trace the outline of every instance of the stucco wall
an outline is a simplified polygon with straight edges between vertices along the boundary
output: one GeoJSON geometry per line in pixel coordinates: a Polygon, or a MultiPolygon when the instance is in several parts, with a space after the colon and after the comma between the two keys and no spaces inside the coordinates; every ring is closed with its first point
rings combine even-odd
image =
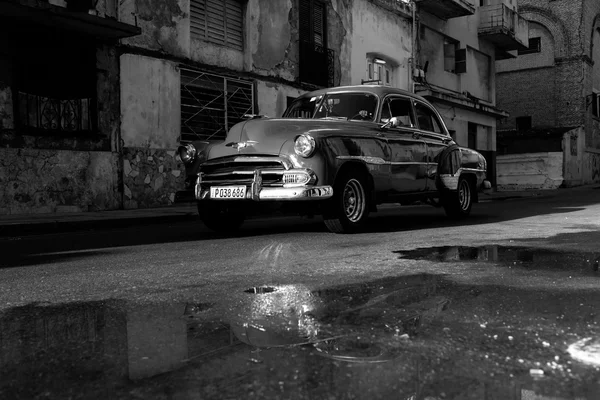
{"type": "Polygon", "coordinates": [[[342,84],[361,84],[361,80],[366,78],[366,61],[367,53],[374,53],[379,54],[390,60],[395,68],[394,73],[394,86],[403,89],[409,89],[408,61],[411,56],[411,22],[396,14],[385,10],[365,0],[357,0],[352,3],[351,16],[351,22],[352,26],[350,39],[351,54],[349,76],[342,76],[342,84]]]}
{"type": "Polygon", "coordinates": [[[272,117],[281,117],[281,116],[287,107],[287,97],[297,97],[304,92],[303,91],[286,85],[259,81],[256,84],[256,91],[257,97],[258,113],[272,117]]]}
{"type": "Polygon", "coordinates": [[[117,173],[118,154],[108,152],[87,152],[23,149],[0,149],[0,185],[3,189],[0,193],[0,214],[65,212],[76,211],[88,211],[118,209],[120,202],[120,194],[118,190],[117,173]]]}
{"type": "Polygon", "coordinates": [[[138,55],[124,54],[121,58],[121,136],[124,147],[174,148],[178,145],[181,126],[180,106],[181,108],[180,77],[177,66],[173,63],[158,59],[138,55]]]}
{"type": "Polygon", "coordinates": [[[549,152],[547,153],[531,153],[512,155],[502,155],[497,157],[497,191],[539,189],[556,189],[563,184],[563,152],[549,152]]]}

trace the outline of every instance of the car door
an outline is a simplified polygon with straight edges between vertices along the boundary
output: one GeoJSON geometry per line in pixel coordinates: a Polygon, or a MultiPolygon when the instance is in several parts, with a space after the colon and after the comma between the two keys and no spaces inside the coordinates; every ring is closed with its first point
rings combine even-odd
{"type": "Polygon", "coordinates": [[[420,135],[426,146],[427,152],[426,181],[426,190],[436,190],[436,177],[440,154],[452,141],[438,112],[431,106],[419,100],[414,100],[414,108],[418,124],[420,135]]]}
{"type": "Polygon", "coordinates": [[[400,122],[400,126],[389,128],[385,133],[390,150],[391,194],[421,192],[426,189],[427,151],[425,143],[420,137],[419,131],[416,127],[414,112],[409,97],[393,95],[384,99],[380,118],[380,122],[387,123],[391,117],[395,117],[400,122]]]}

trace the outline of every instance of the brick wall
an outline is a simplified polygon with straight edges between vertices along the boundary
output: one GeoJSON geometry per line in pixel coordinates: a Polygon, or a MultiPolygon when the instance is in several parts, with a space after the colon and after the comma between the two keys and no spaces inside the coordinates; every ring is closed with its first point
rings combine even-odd
{"type": "Polygon", "coordinates": [[[509,112],[511,117],[499,122],[498,129],[512,129],[516,127],[516,117],[525,116],[532,116],[532,126],[556,126],[555,70],[554,66],[509,72],[498,73],[496,79],[497,86],[496,91],[498,107],[509,112]]]}

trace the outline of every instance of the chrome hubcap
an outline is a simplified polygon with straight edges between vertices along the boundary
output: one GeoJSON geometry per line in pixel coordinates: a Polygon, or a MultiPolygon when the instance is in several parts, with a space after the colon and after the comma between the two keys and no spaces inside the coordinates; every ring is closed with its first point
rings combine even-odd
{"type": "Polygon", "coordinates": [[[471,202],[471,193],[469,185],[467,181],[463,180],[462,180],[458,191],[459,199],[459,205],[460,203],[461,210],[466,210],[468,209],[471,202]]]}
{"type": "Polygon", "coordinates": [[[348,220],[352,222],[358,222],[362,217],[365,210],[365,196],[364,191],[360,183],[355,179],[350,179],[347,183],[344,189],[342,201],[345,214],[348,220]]]}

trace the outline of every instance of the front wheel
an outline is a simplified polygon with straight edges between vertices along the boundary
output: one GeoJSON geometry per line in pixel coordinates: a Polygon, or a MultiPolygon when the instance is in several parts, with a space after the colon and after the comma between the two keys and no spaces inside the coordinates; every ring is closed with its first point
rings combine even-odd
{"type": "Polygon", "coordinates": [[[456,218],[462,218],[468,216],[471,211],[473,200],[473,187],[467,178],[462,175],[459,179],[456,192],[449,192],[444,195],[443,205],[446,213],[449,217],[456,218]]]}
{"type": "Polygon", "coordinates": [[[369,212],[369,200],[365,175],[359,171],[353,170],[348,170],[341,175],[337,180],[334,186],[334,193],[333,197],[329,202],[323,215],[324,222],[329,231],[335,233],[352,233],[357,231],[365,225],[369,212]]]}
{"type": "Polygon", "coordinates": [[[205,225],[212,230],[221,233],[228,233],[237,231],[241,226],[245,219],[245,215],[240,208],[229,205],[224,202],[217,204],[205,201],[203,202],[198,202],[198,209],[200,218],[205,225]]]}

